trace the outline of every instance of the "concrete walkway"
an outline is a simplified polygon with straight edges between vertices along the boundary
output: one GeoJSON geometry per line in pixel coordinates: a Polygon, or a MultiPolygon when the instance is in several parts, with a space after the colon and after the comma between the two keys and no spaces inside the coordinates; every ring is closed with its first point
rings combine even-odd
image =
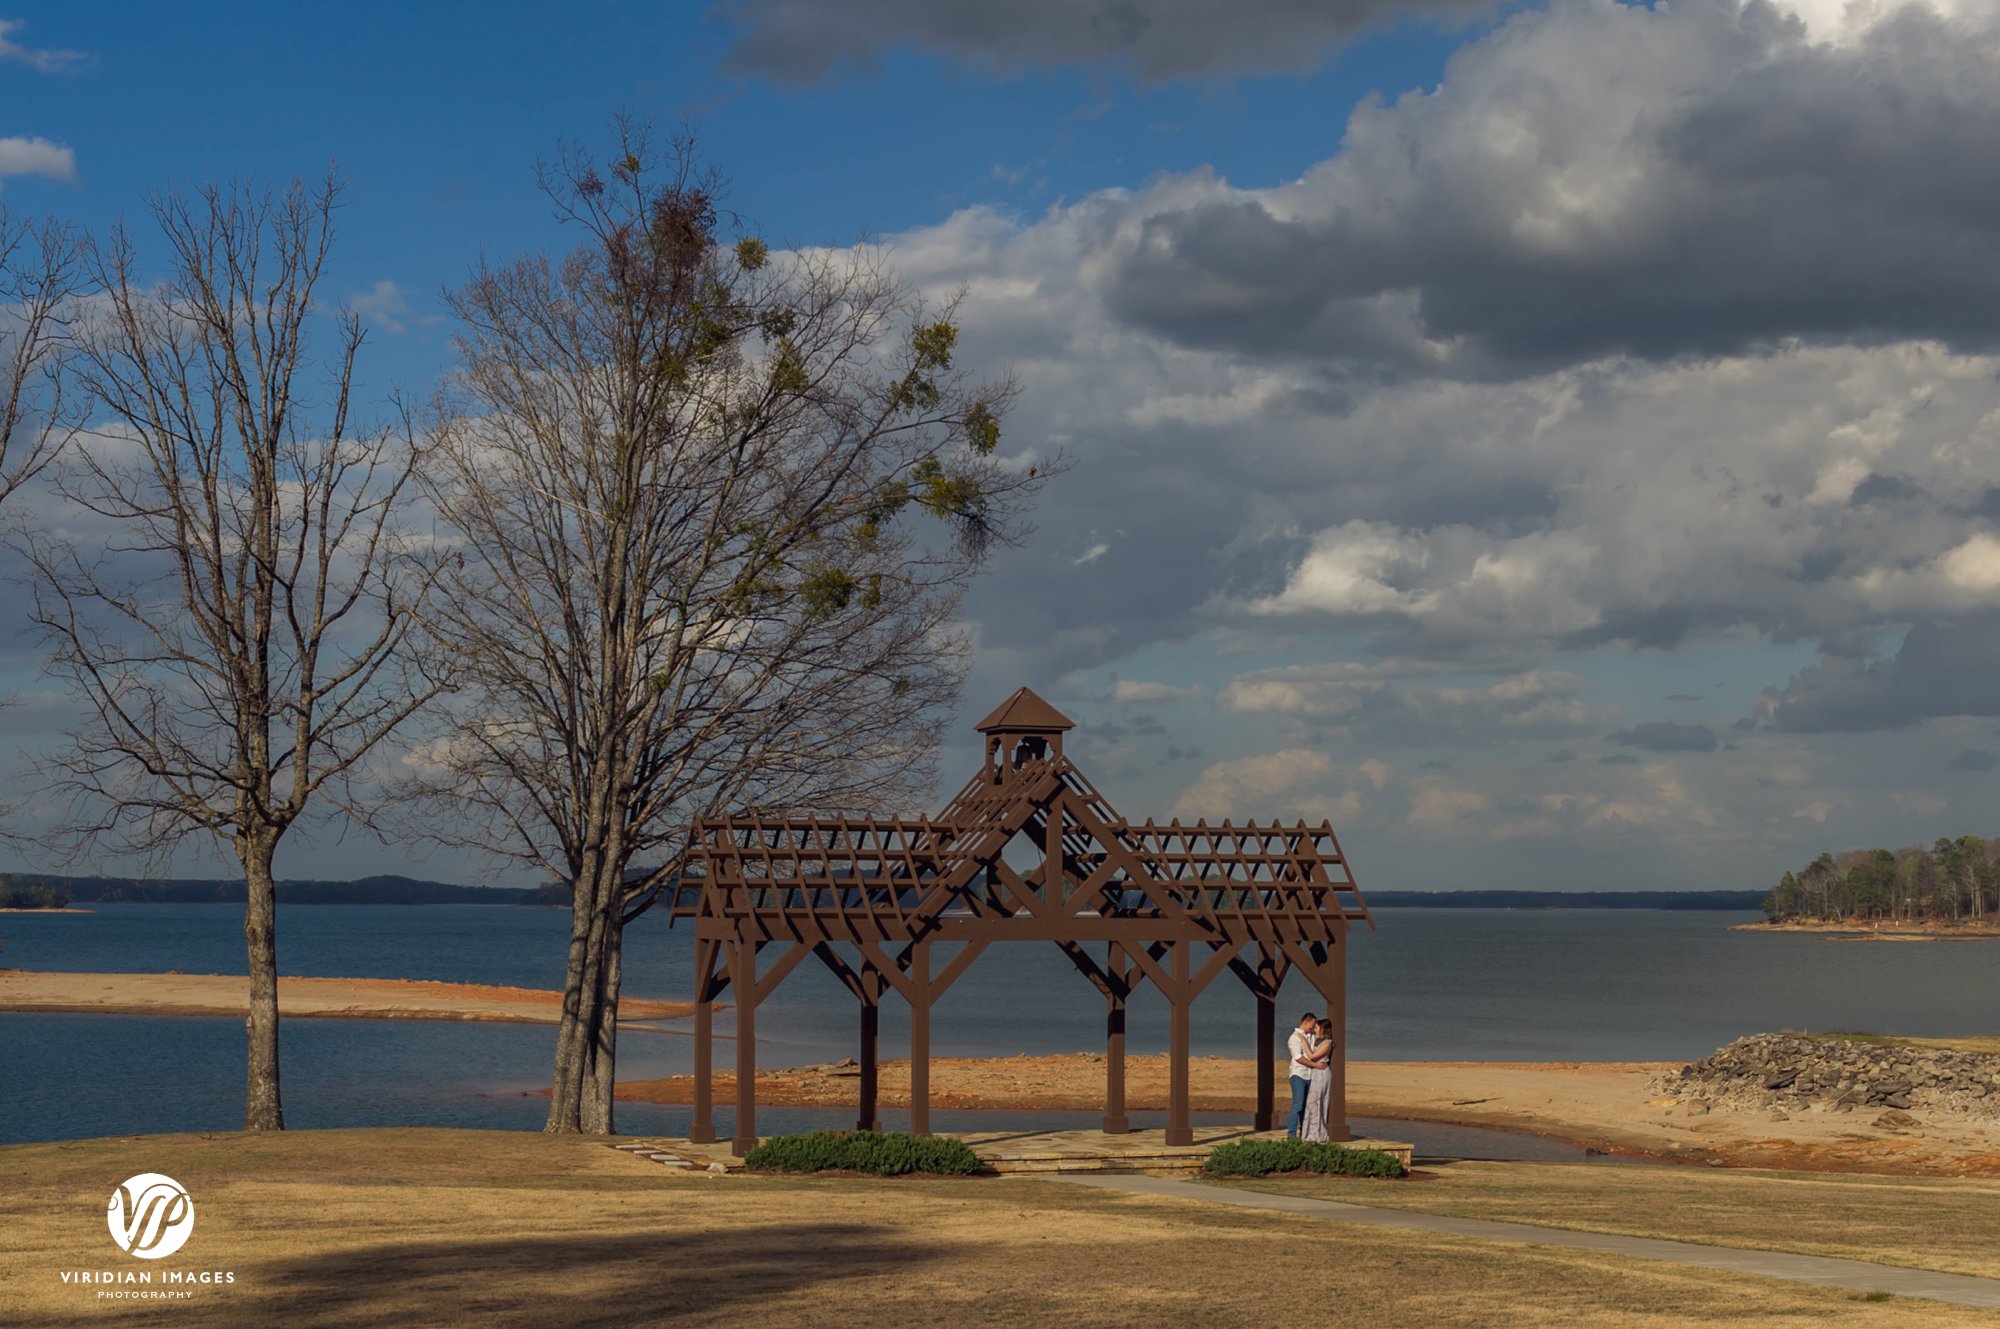
{"type": "Polygon", "coordinates": [[[1903,1297],[1928,1299],[1975,1307],[2000,1309],[2000,1279],[1931,1272],[1863,1261],[1588,1232],[1519,1223],[1454,1217],[1355,1205],[1342,1202],[1241,1190],[1175,1178],[1100,1173],[1045,1175],[1041,1179],[1147,1196],[1192,1200],[1328,1220],[1473,1238],[1588,1250],[1767,1277],[1859,1292],[1884,1291],[1903,1297]]]}

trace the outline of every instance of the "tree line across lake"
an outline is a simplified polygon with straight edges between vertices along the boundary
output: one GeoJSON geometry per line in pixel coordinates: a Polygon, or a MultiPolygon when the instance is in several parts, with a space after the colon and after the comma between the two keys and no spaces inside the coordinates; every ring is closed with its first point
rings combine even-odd
{"type": "MultiPolygon", "coordinates": [[[[1754,890],[1706,890],[1567,891],[1545,890],[1389,890],[1369,893],[1369,903],[1378,908],[1605,909],[1746,911],[1758,908],[1764,894],[1754,890]]],[[[242,878],[182,879],[0,873],[0,907],[61,908],[71,903],[242,903],[246,895],[242,878]]],[[[286,881],[276,883],[277,898],[288,904],[426,905],[430,904],[567,905],[569,892],[563,883],[551,882],[537,889],[454,884],[388,874],[347,881],[286,881]]]]}
{"type": "Polygon", "coordinates": [[[2000,840],[1968,835],[1937,840],[1931,847],[1913,846],[1893,851],[1879,848],[1850,850],[1837,855],[1824,852],[1799,872],[1787,872],[1762,905],[1771,920],[1870,919],[1942,921],[1986,920],[2000,910],[2000,840]]]}
{"type": "MultiPolygon", "coordinates": [[[[62,908],[74,903],[245,903],[247,891],[244,878],[164,878],[0,873],[0,908],[62,908]]],[[[445,883],[385,874],[354,880],[277,882],[275,891],[280,902],[298,904],[429,904],[568,905],[568,890],[558,882],[531,889],[445,883]]]]}

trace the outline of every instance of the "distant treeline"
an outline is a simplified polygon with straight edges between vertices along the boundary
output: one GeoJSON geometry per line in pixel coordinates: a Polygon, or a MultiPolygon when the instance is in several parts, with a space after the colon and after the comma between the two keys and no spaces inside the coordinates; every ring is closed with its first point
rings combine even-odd
{"type": "MultiPolygon", "coordinates": [[[[1389,890],[1365,893],[1370,905],[1386,907],[1551,909],[1566,908],[1753,911],[1769,898],[1755,890],[1667,891],[1586,891],[1484,890],[1436,891],[1389,890]]],[[[0,900],[19,893],[25,903],[12,907],[61,907],[69,902],[240,903],[246,898],[243,879],[162,879],[0,874],[0,900]]],[[[384,874],[353,881],[307,881],[278,883],[280,901],[307,904],[486,904],[535,905],[568,904],[566,888],[555,883],[535,890],[461,885],[384,874]]]]}
{"type": "MultiPolygon", "coordinates": [[[[379,875],[352,881],[281,881],[276,889],[280,902],[306,904],[490,904],[529,905],[567,903],[567,892],[463,885],[421,880],[393,875],[379,875]]],[[[123,902],[170,903],[242,903],[247,898],[244,879],[178,879],[54,876],[35,874],[0,874],[0,891],[38,890],[64,893],[66,901],[110,903],[123,902]]]]}
{"type": "Polygon", "coordinates": [[[1931,847],[1853,850],[1839,854],[1823,853],[1798,873],[1788,872],[1762,903],[1766,914],[1774,920],[1855,918],[1913,920],[1950,920],[1983,919],[2000,910],[2000,839],[1964,836],[1938,839],[1931,847]]]}
{"type": "Polygon", "coordinates": [[[1567,908],[1744,911],[1757,909],[1765,896],[1756,890],[1662,891],[1559,891],[1505,890],[1423,891],[1392,890],[1363,892],[1370,905],[1385,907],[1548,909],[1567,908]]]}

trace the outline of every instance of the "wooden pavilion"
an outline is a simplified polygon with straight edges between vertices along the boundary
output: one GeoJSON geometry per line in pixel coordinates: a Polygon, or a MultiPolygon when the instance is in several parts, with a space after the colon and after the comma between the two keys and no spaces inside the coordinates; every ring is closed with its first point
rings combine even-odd
{"type": "Polygon", "coordinates": [[[812,956],[831,970],[859,1003],[859,1128],[877,1129],[878,1011],[890,994],[910,1003],[910,1131],[929,1131],[930,1008],[990,944],[1005,941],[1053,942],[1095,988],[1106,1004],[1106,1133],[1126,1133],[1124,1051],[1127,1000],[1150,981],[1170,1005],[1169,1145],[1190,1144],[1189,1023],[1194,999],[1226,970],[1256,995],[1257,1130],[1275,1126],[1276,995],[1294,967],[1316,988],[1336,1035],[1331,1137],[1345,1140],[1345,973],[1349,923],[1370,918],[1330,824],[1128,823],[1062,752],[1072,722],[1024,687],[976,726],[985,738],[983,768],[935,818],[726,816],[696,818],[673,915],[695,920],[696,980],[694,1142],[713,1142],[713,1004],[728,991],[736,1007],[736,1154],[755,1146],[756,1010],[802,961],[812,956]]]}

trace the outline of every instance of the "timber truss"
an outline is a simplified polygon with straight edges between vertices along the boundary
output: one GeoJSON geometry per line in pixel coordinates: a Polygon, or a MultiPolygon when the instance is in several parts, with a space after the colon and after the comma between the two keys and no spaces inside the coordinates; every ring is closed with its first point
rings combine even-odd
{"type": "Polygon", "coordinates": [[[727,992],[736,1012],[735,1153],[755,1146],[756,1007],[809,957],[828,967],[859,1003],[859,1128],[878,1129],[878,1008],[891,994],[909,1003],[911,1133],[928,1131],[930,1015],[934,1002],[996,941],[1038,941],[1058,945],[1106,1004],[1106,1132],[1125,1133],[1125,1018],[1129,996],[1150,981],[1170,1007],[1169,1144],[1189,1144],[1189,1022],[1193,1000],[1225,971],[1238,977],[1257,998],[1257,1130],[1274,1128],[1275,997],[1294,968],[1315,988],[1336,1031],[1332,1138],[1348,1139],[1345,1109],[1345,955],[1350,922],[1372,922],[1330,823],[1128,823],[1061,751],[1070,720],[1023,687],[977,727],[985,737],[985,766],[934,819],[728,815],[695,819],[673,915],[693,918],[696,942],[695,1141],[713,1141],[713,1008],[727,992]]]}

